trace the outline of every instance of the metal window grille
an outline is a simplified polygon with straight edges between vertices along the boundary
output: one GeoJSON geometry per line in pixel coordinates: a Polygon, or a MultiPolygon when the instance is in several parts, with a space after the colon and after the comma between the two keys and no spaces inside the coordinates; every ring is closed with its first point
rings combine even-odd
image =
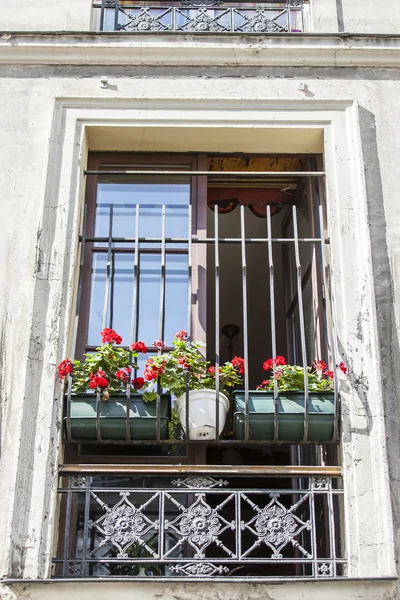
{"type": "Polygon", "coordinates": [[[187,472],[171,476],[164,470],[148,469],[146,474],[125,469],[113,473],[84,471],[61,473],[60,510],[64,525],[58,535],[58,555],[53,560],[54,578],[123,578],[152,576],[160,580],[187,579],[261,580],[339,578],[346,575],[346,563],[338,527],[342,512],[343,493],[339,468],[300,469],[258,467],[247,473],[244,469],[227,467],[215,472],[187,472]]]}
{"type": "Polygon", "coordinates": [[[304,0],[287,0],[272,2],[265,2],[245,3],[234,0],[181,0],[180,2],[164,1],[154,4],[145,0],[140,2],[117,0],[104,0],[95,2],[93,6],[96,14],[99,31],[143,32],[158,33],[167,32],[210,33],[263,34],[294,32],[305,32],[305,18],[304,9],[307,4],[304,0]]]}
{"type": "MultiPolygon", "coordinates": [[[[328,241],[324,221],[324,211],[321,204],[318,209],[317,235],[310,237],[300,237],[298,229],[299,206],[290,206],[290,227],[282,237],[274,237],[272,231],[271,207],[266,205],[265,237],[252,238],[246,235],[246,208],[240,205],[240,234],[235,237],[220,237],[220,216],[218,210],[214,210],[214,236],[201,237],[193,232],[192,205],[188,206],[188,231],[181,236],[167,237],[168,207],[161,205],[161,237],[139,237],[139,227],[142,209],[138,203],[135,207],[135,235],[131,237],[114,236],[114,208],[110,202],[108,216],[108,236],[86,236],[84,224],[81,241],[81,271],[83,267],[85,251],[106,253],[106,260],[103,317],[103,327],[111,327],[113,323],[114,285],[114,259],[117,253],[129,250],[133,256],[133,286],[130,343],[137,341],[139,316],[138,296],[140,283],[140,255],[151,247],[157,248],[161,260],[158,329],[159,339],[164,338],[165,312],[166,259],[171,248],[187,256],[187,330],[191,339],[192,333],[193,287],[193,254],[197,248],[206,246],[214,261],[215,340],[216,394],[216,438],[208,443],[221,445],[238,444],[238,439],[229,439],[219,434],[219,403],[220,325],[220,249],[227,245],[240,248],[240,254],[243,350],[245,365],[244,388],[244,430],[243,443],[256,445],[265,444],[264,440],[252,439],[250,426],[249,347],[248,320],[249,316],[247,271],[247,250],[255,245],[259,250],[259,276],[269,281],[270,301],[265,313],[270,322],[272,358],[277,356],[276,314],[276,274],[274,266],[274,253],[277,248],[286,250],[292,256],[285,278],[290,279],[295,299],[298,334],[296,338],[297,349],[292,351],[304,369],[304,414],[303,437],[295,443],[309,443],[309,406],[310,394],[308,389],[307,366],[314,357],[308,356],[304,301],[304,270],[301,262],[302,248],[308,247],[314,254],[319,300],[318,308],[321,326],[319,334],[325,339],[323,351],[333,367],[336,363],[336,338],[329,289],[329,271],[326,259],[326,248],[328,241]]],[[[131,438],[129,418],[130,413],[131,389],[128,384],[125,407],[126,432],[124,440],[103,440],[101,430],[101,393],[96,394],[96,435],[94,440],[80,439],[71,435],[71,378],[69,378],[65,408],[65,423],[66,441],[72,442],[127,444],[161,444],[169,446],[204,443],[200,440],[189,440],[189,390],[186,391],[186,433],[178,439],[167,439],[161,432],[162,414],[161,407],[162,390],[158,389],[155,405],[156,432],[154,439],[135,440],[131,438]]],[[[88,171],[87,177],[100,174],[122,177],[126,175],[161,177],[190,177],[193,182],[206,176],[210,180],[225,177],[266,179],[280,177],[302,177],[309,182],[323,179],[324,172],[234,172],[171,170],[121,169],[88,171]]],[[[272,441],[281,443],[294,442],[280,437],[278,418],[280,393],[274,376],[274,432],[272,441]]],[[[334,374],[334,415],[331,439],[326,442],[338,442],[339,411],[336,368],[334,374]]],[[[76,340],[82,285],[81,278],[77,307],[75,338],[76,340]]],[[[294,308],[293,301],[287,316],[293,317],[294,308]]],[[[274,365],[273,376],[277,372],[274,365]]]]}

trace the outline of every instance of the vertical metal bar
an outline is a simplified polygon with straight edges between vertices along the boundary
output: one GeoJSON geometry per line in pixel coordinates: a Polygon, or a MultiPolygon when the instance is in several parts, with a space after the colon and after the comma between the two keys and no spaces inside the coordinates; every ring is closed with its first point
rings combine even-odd
{"type": "Polygon", "coordinates": [[[85,478],[85,505],[84,514],[83,537],[82,562],[82,577],[86,577],[90,575],[87,571],[88,566],[86,561],[87,557],[88,530],[89,526],[90,500],[90,494],[89,487],[90,475],[86,473],[85,478]]]}
{"type": "Polygon", "coordinates": [[[100,17],[99,26],[99,30],[102,31],[104,30],[104,26],[105,8],[105,2],[106,1],[102,0],[100,11],[100,17]]]}
{"type": "Polygon", "coordinates": [[[135,208],[136,212],[135,229],[134,255],[133,276],[133,285],[132,308],[130,339],[130,343],[137,341],[138,335],[138,304],[139,281],[138,277],[139,265],[139,227],[140,205],[136,203],[135,208]]]}
{"type": "Polygon", "coordinates": [[[115,4],[114,23],[114,31],[118,31],[119,29],[119,0],[115,0],[115,4]]]}
{"type": "Polygon", "coordinates": [[[275,301],[274,278],[274,268],[272,242],[272,235],[271,212],[270,205],[267,205],[266,209],[267,213],[267,228],[268,248],[270,295],[270,308],[271,330],[271,339],[272,349],[273,367],[274,389],[274,441],[277,442],[279,438],[279,425],[278,421],[279,417],[278,404],[279,397],[278,388],[278,383],[275,377],[276,369],[275,358],[276,360],[276,332],[275,301]]]}
{"type": "Polygon", "coordinates": [[[236,518],[235,523],[236,529],[235,533],[236,543],[236,554],[238,559],[241,560],[242,552],[241,524],[242,523],[241,514],[241,496],[240,492],[236,492],[235,497],[236,495],[236,504],[235,509],[236,513],[235,516],[236,518]]]}
{"type": "MultiPolygon", "coordinates": [[[[159,327],[158,328],[159,340],[163,340],[164,336],[165,322],[165,290],[166,268],[166,244],[165,240],[166,236],[166,207],[163,203],[162,208],[162,222],[161,245],[161,270],[160,293],[159,327]]],[[[156,407],[156,439],[158,443],[160,440],[160,405],[161,399],[160,394],[161,390],[158,382],[157,388],[156,407]]]]}
{"type": "MultiPolygon", "coordinates": [[[[139,288],[138,283],[139,248],[139,206],[137,203],[135,206],[136,213],[135,226],[135,243],[134,254],[133,277],[132,306],[131,326],[130,337],[130,345],[137,340],[138,314],[138,292],[139,288]]],[[[130,424],[130,409],[131,387],[130,379],[129,379],[126,392],[126,430],[125,435],[128,442],[131,440],[130,424]]],[[[132,369],[132,351],[130,348],[129,357],[129,365],[132,369]]],[[[133,373],[134,378],[136,375],[136,369],[133,373]]]]}
{"type": "Polygon", "coordinates": [[[160,526],[159,537],[159,557],[161,560],[163,559],[165,550],[164,547],[165,540],[164,539],[165,535],[164,531],[165,513],[164,515],[165,509],[165,492],[160,490],[159,495],[159,522],[160,526]]]}
{"type": "Polygon", "coordinates": [[[102,440],[100,422],[100,404],[101,396],[99,391],[97,391],[96,394],[96,440],[99,442],[103,441],[102,440]]]}
{"type": "MultiPolygon", "coordinates": [[[[139,288],[138,281],[139,251],[139,204],[135,204],[136,215],[135,224],[135,241],[134,254],[133,277],[132,308],[130,338],[130,345],[135,341],[137,341],[138,315],[138,292],[139,288]]],[[[131,439],[130,424],[130,416],[131,380],[129,379],[126,392],[126,439],[129,443],[131,439]]],[[[130,347],[129,356],[129,365],[132,369],[132,351],[130,347]]],[[[136,377],[136,369],[133,373],[133,377],[136,377]]]]}
{"type": "MultiPolygon", "coordinates": [[[[73,364],[76,353],[76,346],[78,330],[82,292],[83,276],[83,266],[84,262],[85,246],[87,206],[85,204],[83,208],[83,219],[81,239],[81,246],[79,270],[77,300],[75,314],[74,328],[72,346],[72,355],[71,359],[73,364]]],[[[67,393],[67,398],[66,415],[67,419],[66,428],[67,440],[71,442],[71,409],[72,395],[71,397],[72,389],[72,377],[70,373],[68,376],[67,393]]]]}
{"type": "Polygon", "coordinates": [[[304,430],[303,441],[307,441],[308,435],[309,413],[308,375],[306,347],[303,300],[302,285],[302,276],[300,259],[298,234],[297,213],[297,206],[292,206],[293,221],[294,243],[297,277],[298,304],[299,308],[300,334],[301,340],[302,361],[304,372],[304,395],[305,399],[304,414],[304,430]]]}
{"type": "Polygon", "coordinates": [[[328,512],[329,534],[329,538],[330,556],[333,566],[333,571],[332,575],[336,577],[336,558],[335,519],[334,508],[333,504],[332,483],[332,479],[330,478],[326,480],[328,480],[328,489],[327,496],[328,512]]]}
{"type": "Polygon", "coordinates": [[[191,340],[192,330],[192,207],[189,203],[188,208],[188,300],[187,323],[187,330],[189,338],[191,340]]]}
{"type": "Polygon", "coordinates": [[[286,0],[287,10],[287,31],[290,32],[291,32],[291,0],[286,0]]]}
{"type": "Polygon", "coordinates": [[[220,379],[219,369],[220,367],[220,293],[220,276],[219,253],[219,217],[218,206],[215,206],[214,211],[214,239],[215,261],[215,364],[216,374],[215,378],[216,406],[216,440],[219,441],[219,401],[220,379]]]}
{"type": "Polygon", "coordinates": [[[109,323],[111,328],[113,327],[113,323],[114,303],[114,294],[115,272],[115,253],[112,253],[111,258],[111,268],[110,289],[110,314],[109,323]]]}
{"type": "Polygon", "coordinates": [[[308,480],[308,489],[311,490],[310,501],[310,519],[312,520],[311,535],[311,542],[313,561],[312,565],[313,569],[313,577],[317,577],[318,573],[317,556],[316,531],[316,523],[315,496],[315,488],[313,484],[313,478],[309,477],[308,480]]]}
{"type": "Polygon", "coordinates": [[[244,351],[245,371],[244,375],[245,391],[245,441],[249,441],[249,383],[248,360],[248,331],[247,298],[247,273],[245,237],[246,237],[245,230],[245,215],[244,211],[245,207],[241,204],[240,209],[241,246],[242,276],[242,286],[243,308],[243,339],[244,351]]]}
{"type": "Polygon", "coordinates": [[[65,579],[68,575],[68,571],[69,543],[71,527],[71,514],[72,496],[71,483],[72,479],[71,476],[68,476],[68,482],[67,501],[65,523],[64,550],[63,553],[63,565],[62,574],[65,579]]]}
{"type": "Polygon", "coordinates": [[[108,306],[110,291],[110,276],[111,272],[112,252],[111,253],[112,245],[113,217],[113,204],[110,205],[109,224],[108,247],[106,270],[106,280],[104,301],[103,314],[103,328],[107,327],[107,320],[108,306]]]}
{"type": "MultiPolygon", "coordinates": [[[[189,340],[192,340],[192,207],[189,203],[188,210],[188,312],[187,329],[189,340]]],[[[187,372],[186,380],[185,399],[185,441],[189,440],[189,372],[187,372]]]]}
{"type": "Polygon", "coordinates": [[[327,267],[324,249],[324,234],[325,230],[324,225],[323,208],[320,204],[319,209],[320,244],[322,269],[322,277],[325,294],[325,301],[327,316],[329,323],[327,327],[328,331],[328,337],[331,353],[333,366],[334,380],[334,423],[332,437],[332,442],[336,441],[338,430],[339,409],[338,396],[338,384],[336,362],[336,342],[337,338],[330,296],[329,289],[327,285],[327,275],[326,277],[327,267]]]}
{"type": "Polygon", "coordinates": [[[166,234],[166,206],[162,204],[162,223],[161,246],[161,271],[160,294],[159,326],[158,331],[160,340],[163,340],[164,335],[165,317],[165,290],[166,268],[166,244],[165,240],[166,234]]]}

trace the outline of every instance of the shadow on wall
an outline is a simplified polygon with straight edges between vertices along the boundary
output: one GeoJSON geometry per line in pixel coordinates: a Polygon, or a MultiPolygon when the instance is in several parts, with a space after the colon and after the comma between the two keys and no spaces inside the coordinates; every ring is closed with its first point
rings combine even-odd
{"type": "Polygon", "coordinates": [[[400,550],[400,497],[399,488],[397,483],[400,479],[400,461],[399,411],[398,400],[400,393],[400,386],[398,376],[400,360],[399,344],[397,338],[392,281],[386,236],[386,224],[383,193],[376,133],[376,124],[374,114],[364,108],[359,107],[359,117],[362,151],[364,159],[367,201],[368,221],[371,242],[373,275],[377,317],[378,337],[381,358],[382,380],[382,387],[387,439],[391,441],[387,445],[393,515],[397,554],[400,550]]]}

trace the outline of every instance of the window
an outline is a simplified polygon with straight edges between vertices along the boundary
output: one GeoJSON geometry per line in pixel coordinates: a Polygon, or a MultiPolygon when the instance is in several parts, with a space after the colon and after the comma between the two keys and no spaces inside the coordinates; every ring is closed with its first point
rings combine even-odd
{"type": "Polygon", "coordinates": [[[311,365],[315,359],[336,366],[326,263],[326,240],[324,203],[318,156],[266,156],[93,153],[90,157],[87,176],[86,222],[82,240],[83,260],[76,355],[92,352],[100,342],[99,331],[106,326],[116,329],[126,344],[145,339],[148,354],[138,364],[158,352],[150,342],[162,338],[169,347],[175,332],[186,328],[191,339],[204,341],[204,357],[217,367],[235,356],[245,356],[243,389],[229,408],[225,426],[219,434],[219,411],[214,397],[216,423],[211,437],[191,439],[189,397],[186,393],[186,415],[179,431],[163,427],[174,420],[171,403],[163,413],[163,390],[159,390],[153,414],[146,413],[143,422],[155,424],[154,429],[138,439],[133,435],[130,398],[120,401],[120,413],[114,416],[112,400],[102,401],[97,394],[91,415],[71,414],[71,394],[67,394],[64,420],[66,432],[65,457],[60,474],[60,531],[54,576],[81,576],[228,577],[334,577],[345,574],[339,523],[342,518],[342,493],[336,450],[338,418],[336,391],[326,412],[305,390],[301,406],[273,391],[270,414],[265,406],[257,416],[257,403],[266,399],[254,390],[266,376],[261,365],[269,356],[286,356],[290,364],[311,365]],[[74,419],[91,428],[87,437],[77,435],[73,429],[74,419]],[[119,436],[108,427],[111,421],[121,427],[119,436]],[[292,406],[285,415],[284,402],[292,406]]]}

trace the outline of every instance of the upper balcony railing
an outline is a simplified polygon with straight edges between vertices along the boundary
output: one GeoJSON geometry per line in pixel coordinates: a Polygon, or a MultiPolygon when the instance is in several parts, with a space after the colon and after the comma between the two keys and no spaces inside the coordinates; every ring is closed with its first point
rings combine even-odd
{"type": "Polygon", "coordinates": [[[182,0],[177,2],[162,0],[155,4],[146,0],[102,0],[93,3],[96,20],[96,27],[101,31],[149,32],[226,33],[261,34],[302,32],[307,30],[307,0],[285,0],[278,2],[238,2],[234,0],[182,0]]]}

